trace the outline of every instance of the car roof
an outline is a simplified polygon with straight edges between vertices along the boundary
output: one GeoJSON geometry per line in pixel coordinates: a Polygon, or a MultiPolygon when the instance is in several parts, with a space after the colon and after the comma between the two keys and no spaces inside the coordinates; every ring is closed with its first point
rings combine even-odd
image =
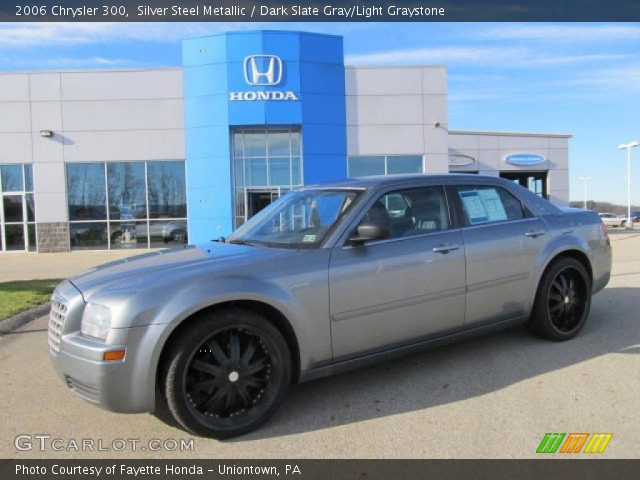
{"type": "Polygon", "coordinates": [[[452,174],[406,174],[379,176],[359,177],[339,182],[316,185],[308,185],[304,189],[329,189],[333,188],[344,189],[368,189],[390,185],[396,185],[405,183],[409,184],[422,179],[443,183],[448,183],[452,180],[475,181],[481,180],[506,181],[498,177],[474,174],[462,174],[454,173],[452,174]]]}

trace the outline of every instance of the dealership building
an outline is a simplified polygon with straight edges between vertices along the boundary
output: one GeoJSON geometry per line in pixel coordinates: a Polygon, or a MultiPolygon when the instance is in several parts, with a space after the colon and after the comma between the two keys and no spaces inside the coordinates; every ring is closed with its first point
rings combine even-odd
{"type": "Polygon", "coordinates": [[[81,71],[0,72],[0,251],[56,252],[80,249],[154,248],[188,241],[193,244],[226,235],[274,199],[292,189],[359,176],[422,173],[464,172],[504,177],[513,180],[560,205],[568,204],[568,135],[450,130],[445,66],[345,66],[341,36],[285,31],[242,31],[183,40],[182,67],[81,71]]]}

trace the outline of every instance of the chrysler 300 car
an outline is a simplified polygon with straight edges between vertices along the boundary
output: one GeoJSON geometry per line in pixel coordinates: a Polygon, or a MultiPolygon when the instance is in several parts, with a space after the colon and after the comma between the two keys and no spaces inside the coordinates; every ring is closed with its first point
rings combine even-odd
{"type": "Polygon", "coordinates": [[[249,432],[273,414],[290,384],[329,375],[353,367],[511,325],[523,324],[536,335],[557,342],[574,338],[587,321],[592,294],[604,288],[610,278],[611,250],[607,232],[596,212],[561,209],[518,185],[498,178],[469,175],[417,176],[362,179],[302,189],[285,195],[252,218],[226,239],[150,253],[97,267],[61,283],[53,294],[49,326],[49,352],[57,373],[74,393],[106,409],[118,412],[146,412],[165,407],[185,429],[198,434],[221,438],[249,432]]]}

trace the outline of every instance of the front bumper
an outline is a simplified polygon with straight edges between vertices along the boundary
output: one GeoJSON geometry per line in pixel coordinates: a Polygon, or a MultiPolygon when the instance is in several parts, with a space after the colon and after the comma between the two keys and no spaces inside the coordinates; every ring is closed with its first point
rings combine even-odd
{"type": "Polygon", "coordinates": [[[87,338],[76,332],[63,336],[57,353],[50,348],[49,352],[52,363],[57,374],[74,393],[106,410],[123,413],[152,412],[155,408],[155,381],[158,356],[153,353],[160,340],[167,325],[151,325],[142,327],[119,329],[116,335],[122,339],[118,344],[107,344],[87,338]],[[125,359],[112,361],[103,361],[104,352],[126,349],[125,359]]]}
{"type": "Polygon", "coordinates": [[[152,412],[155,408],[156,373],[162,344],[171,329],[171,324],[148,325],[128,328],[111,329],[106,342],[88,338],[80,333],[81,319],[84,302],[79,292],[68,282],[63,282],[55,291],[52,303],[56,308],[52,311],[49,329],[49,354],[56,373],[75,394],[107,410],[124,413],[152,412]],[[121,360],[103,361],[105,352],[126,349],[125,357],[121,360]]]}

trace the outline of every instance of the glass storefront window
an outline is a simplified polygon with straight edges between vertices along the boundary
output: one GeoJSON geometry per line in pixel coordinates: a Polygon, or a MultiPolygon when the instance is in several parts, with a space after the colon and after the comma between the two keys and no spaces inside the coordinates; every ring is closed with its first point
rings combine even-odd
{"type": "Polygon", "coordinates": [[[401,156],[387,156],[387,174],[399,174],[422,173],[423,169],[422,162],[422,156],[417,156],[403,155],[401,156]]]}
{"type": "Polygon", "coordinates": [[[233,164],[235,195],[235,225],[238,226],[267,205],[275,198],[281,195],[283,191],[298,187],[302,185],[300,140],[301,132],[295,129],[238,129],[233,132],[233,164]]]}
{"type": "Polygon", "coordinates": [[[14,164],[10,165],[4,165],[0,166],[0,172],[2,179],[2,192],[16,192],[24,190],[23,173],[23,166],[20,164],[14,164]]]}
{"type": "Polygon", "coordinates": [[[270,183],[271,185],[288,186],[292,184],[290,164],[290,157],[271,157],[269,164],[269,171],[270,183]]]}
{"type": "Polygon", "coordinates": [[[35,208],[33,190],[33,173],[31,164],[9,164],[0,166],[0,251],[11,250],[21,250],[36,251],[36,243],[35,208]]]}
{"type": "Polygon", "coordinates": [[[110,244],[112,249],[133,248],[147,248],[148,244],[148,230],[146,221],[123,221],[119,222],[109,222],[109,228],[110,244]]]}
{"type": "Polygon", "coordinates": [[[359,156],[357,157],[349,157],[348,162],[348,177],[359,177],[385,175],[385,156],[359,156]]]}
{"type": "Polygon", "coordinates": [[[167,246],[184,244],[188,243],[187,227],[187,223],[186,219],[182,219],[178,220],[152,221],[150,223],[149,231],[151,247],[167,247],[167,246]]]}
{"type": "Polygon", "coordinates": [[[32,165],[30,164],[26,164],[24,165],[25,185],[25,191],[34,191],[33,180],[33,172],[32,165]]]}
{"type": "Polygon", "coordinates": [[[5,195],[3,198],[4,220],[5,223],[14,222],[20,222],[20,223],[24,221],[23,210],[23,197],[20,195],[5,195]]]}
{"type": "Polygon", "coordinates": [[[157,162],[147,162],[148,199],[150,216],[153,214],[157,218],[186,218],[187,211],[186,202],[185,166],[183,161],[159,161],[157,162]]]}
{"type": "Polygon", "coordinates": [[[33,252],[37,251],[36,234],[36,228],[37,228],[35,224],[28,224],[27,226],[28,238],[29,245],[28,246],[28,250],[29,252],[33,252]]]}
{"type": "Polygon", "coordinates": [[[352,156],[348,158],[348,176],[352,178],[356,177],[377,176],[381,175],[402,174],[423,173],[422,155],[380,155],[378,156],[352,156]]]}
{"type": "Polygon", "coordinates": [[[289,157],[290,153],[290,136],[288,131],[280,132],[268,132],[267,137],[268,153],[269,157],[273,157],[284,156],[289,157]]]}
{"type": "Polygon", "coordinates": [[[510,180],[519,185],[530,190],[542,198],[547,198],[547,171],[537,172],[524,172],[516,171],[504,172],[500,172],[500,177],[510,180]]]}
{"type": "Polygon", "coordinates": [[[34,195],[33,193],[29,193],[25,195],[26,204],[27,220],[29,222],[35,222],[35,204],[34,195]]]}
{"type": "Polygon", "coordinates": [[[107,222],[83,222],[81,223],[71,223],[69,227],[70,233],[70,239],[71,249],[107,249],[108,245],[107,222]]]}
{"type": "Polygon", "coordinates": [[[119,219],[126,220],[141,218],[146,218],[145,166],[143,162],[115,162],[107,164],[108,193],[109,203],[109,220],[115,220],[119,219]]]}
{"type": "Polygon", "coordinates": [[[249,132],[244,135],[244,157],[262,157],[266,156],[266,132],[249,132]]]}
{"type": "Polygon", "coordinates": [[[70,218],[71,249],[101,249],[146,248],[150,246],[170,246],[176,242],[170,235],[165,242],[162,233],[162,225],[175,219],[184,225],[185,234],[175,236],[182,244],[186,236],[186,190],[184,161],[138,161],[134,162],[112,162],[67,164],[68,201],[70,218]],[[155,219],[168,219],[157,223],[155,219]]]}
{"type": "Polygon", "coordinates": [[[259,157],[255,158],[245,158],[245,179],[246,185],[255,186],[264,186],[268,185],[267,168],[267,161],[265,157],[259,157]]]}
{"type": "Polygon", "coordinates": [[[24,224],[11,224],[9,225],[5,225],[5,232],[6,250],[9,251],[21,250],[25,250],[24,224]]]}
{"type": "Polygon", "coordinates": [[[105,163],[79,163],[77,164],[67,164],[67,188],[69,215],[70,221],[79,220],[106,220],[106,210],[105,163]]]}

